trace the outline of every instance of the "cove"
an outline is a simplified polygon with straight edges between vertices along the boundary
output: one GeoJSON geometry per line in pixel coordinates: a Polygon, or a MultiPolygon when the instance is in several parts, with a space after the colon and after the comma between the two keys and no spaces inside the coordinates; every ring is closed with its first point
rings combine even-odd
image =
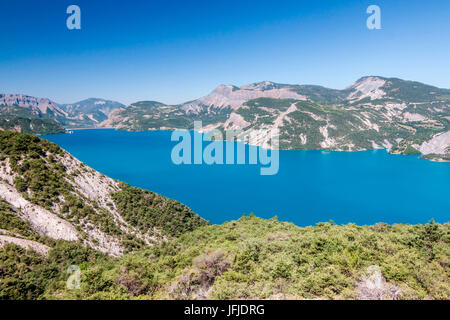
{"type": "Polygon", "coordinates": [[[46,135],[42,137],[57,144],[88,165],[104,174],[132,185],[153,191],[186,204],[196,213],[215,224],[237,219],[244,214],[252,213],[263,218],[271,218],[277,216],[280,221],[289,221],[301,227],[331,220],[339,224],[354,223],[359,225],[374,224],[379,222],[421,224],[432,220],[443,223],[450,221],[450,163],[441,163],[420,159],[416,156],[392,155],[383,150],[375,150],[356,152],[337,152],[314,150],[284,150],[279,152],[279,172],[274,175],[260,175],[260,166],[247,164],[237,165],[175,165],[171,159],[171,152],[176,142],[171,141],[171,131],[126,132],[109,129],[92,129],[88,130],[75,130],[73,134],[46,135]]]}

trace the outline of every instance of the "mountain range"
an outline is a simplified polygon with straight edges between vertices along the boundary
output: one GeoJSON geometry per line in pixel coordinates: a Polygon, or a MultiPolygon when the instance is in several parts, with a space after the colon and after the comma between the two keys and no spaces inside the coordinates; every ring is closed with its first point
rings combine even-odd
{"type": "Polygon", "coordinates": [[[279,129],[279,149],[317,149],[353,151],[384,148],[393,153],[408,154],[420,154],[429,159],[443,161],[450,160],[450,91],[418,82],[369,75],[360,79],[346,89],[339,90],[313,85],[301,85],[281,84],[267,81],[241,86],[221,85],[204,97],[177,105],[169,105],[155,101],[141,101],[125,106],[116,102],[99,99],[88,99],[75,104],[59,105],[48,100],[18,95],[1,95],[0,105],[15,106],[29,109],[35,117],[52,119],[67,128],[86,127],[107,127],[123,130],[159,130],[192,129],[194,121],[201,120],[205,131],[216,129],[223,131],[240,129],[254,134],[249,143],[268,148],[272,147],[267,134],[270,130],[279,129]]]}
{"type": "MultiPolygon", "coordinates": [[[[19,119],[29,119],[35,121],[38,119],[45,120],[49,128],[32,128],[30,131],[23,127],[16,127],[15,131],[23,132],[27,132],[39,134],[65,132],[64,128],[91,128],[95,127],[103,121],[107,119],[112,110],[125,106],[118,102],[96,98],[91,98],[71,104],[58,104],[46,98],[38,98],[20,94],[0,94],[0,119],[13,123],[19,119]]],[[[15,128],[12,126],[0,125],[0,128],[15,128]]]]}

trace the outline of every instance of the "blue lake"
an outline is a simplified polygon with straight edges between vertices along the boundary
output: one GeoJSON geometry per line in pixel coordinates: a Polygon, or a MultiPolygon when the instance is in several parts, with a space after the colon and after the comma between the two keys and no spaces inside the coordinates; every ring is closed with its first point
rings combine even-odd
{"type": "Polygon", "coordinates": [[[395,223],[425,223],[433,219],[439,222],[450,222],[450,163],[439,163],[421,159],[416,156],[392,155],[383,150],[357,152],[299,151],[279,151],[279,174],[268,176],[260,175],[261,165],[182,165],[173,164],[171,158],[172,149],[178,142],[171,142],[171,131],[126,132],[108,129],[77,130],[72,134],[49,135],[44,137],[60,146],[91,167],[113,178],[121,180],[135,186],[156,192],[184,203],[205,219],[218,224],[235,219],[252,212],[259,217],[270,218],[277,215],[280,221],[289,221],[301,226],[332,220],[339,224],[352,222],[360,225],[380,222],[395,223]]]}

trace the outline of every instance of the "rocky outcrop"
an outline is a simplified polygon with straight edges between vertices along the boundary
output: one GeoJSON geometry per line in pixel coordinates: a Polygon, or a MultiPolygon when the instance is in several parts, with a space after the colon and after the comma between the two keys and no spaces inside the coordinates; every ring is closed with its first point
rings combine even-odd
{"type": "Polygon", "coordinates": [[[347,98],[349,100],[360,100],[368,97],[372,100],[379,99],[386,95],[382,88],[386,84],[386,80],[382,79],[378,77],[364,77],[356,82],[356,83],[349,88],[351,91],[347,98]]]}
{"type": "Polygon", "coordinates": [[[35,231],[42,235],[44,235],[54,239],[58,239],[70,241],[75,241],[79,238],[78,233],[73,225],[63,219],[60,218],[55,214],[37,205],[31,203],[27,200],[12,186],[0,180],[0,197],[3,199],[13,207],[18,209],[21,218],[29,222],[35,231]]]}
{"type": "MultiPolygon", "coordinates": [[[[69,175],[77,174],[73,180],[68,179],[67,182],[71,184],[78,194],[84,198],[96,203],[97,210],[103,210],[108,212],[115,223],[122,231],[128,234],[132,234],[143,241],[148,245],[151,245],[158,240],[150,233],[142,233],[136,228],[127,223],[119,213],[112,197],[112,193],[120,191],[118,182],[96,171],[82,163],[82,162],[66,153],[63,157],[57,158],[65,167],[69,175]]],[[[111,252],[116,255],[122,254],[122,250],[120,242],[117,238],[108,235],[92,225],[88,225],[82,228],[87,234],[100,244],[97,249],[106,252],[111,252]]],[[[91,243],[91,246],[95,247],[97,246],[91,243]]]]}
{"type": "Polygon", "coordinates": [[[402,295],[400,288],[396,285],[387,283],[379,267],[375,265],[371,265],[373,266],[368,267],[365,275],[363,275],[357,285],[357,300],[398,300],[402,295]]]}
{"type": "Polygon", "coordinates": [[[419,147],[419,151],[423,154],[425,155],[432,154],[438,154],[440,155],[450,153],[450,131],[446,131],[448,132],[441,133],[436,135],[431,139],[425,142],[419,147]]]}
{"type": "MultiPolygon", "coordinates": [[[[91,128],[95,127],[101,122],[107,119],[111,112],[118,108],[124,107],[124,105],[118,102],[103,99],[91,98],[72,104],[58,104],[47,98],[42,98],[29,96],[22,94],[0,94],[0,108],[11,107],[24,108],[28,113],[19,112],[19,117],[23,120],[24,118],[31,119],[36,123],[36,119],[42,119],[56,121],[56,123],[48,123],[47,125],[57,126],[58,125],[68,128],[91,128]]],[[[1,120],[9,120],[12,118],[7,116],[6,111],[12,110],[3,110],[4,112],[0,109],[0,128],[1,126],[1,120]]],[[[53,132],[43,132],[28,130],[26,132],[35,133],[39,134],[58,133],[62,132],[60,127],[59,131],[53,128],[53,132]]],[[[18,132],[25,132],[22,127],[22,130],[15,130],[18,132]]],[[[11,130],[13,126],[8,126],[7,130],[11,130]]]]}

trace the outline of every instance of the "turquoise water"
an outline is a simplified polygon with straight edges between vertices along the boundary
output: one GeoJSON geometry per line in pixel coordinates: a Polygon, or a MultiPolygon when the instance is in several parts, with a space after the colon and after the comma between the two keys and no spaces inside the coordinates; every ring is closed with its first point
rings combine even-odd
{"type": "Polygon", "coordinates": [[[171,151],[176,142],[171,142],[171,131],[125,132],[106,129],[102,130],[80,130],[73,133],[44,136],[48,140],[56,143],[79,159],[95,169],[113,178],[156,192],[184,203],[201,216],[213,223],[222,223],[252,212],[258,216],[266,218],[277,216],[279,220],[292,222],[301,226],[332,220],[339,224],[352,222],[360,225],[380,222],[395,223],[425,223],[433,218],[439,222],[450,222],[450,163],[438,163],[420,159],[415,156],[392,155],[383,150],[355,152],[293,151],[280,151],[279,173],[271,176],[260,176],[260,165],[174,165],[171,160],[171,151]]]}

